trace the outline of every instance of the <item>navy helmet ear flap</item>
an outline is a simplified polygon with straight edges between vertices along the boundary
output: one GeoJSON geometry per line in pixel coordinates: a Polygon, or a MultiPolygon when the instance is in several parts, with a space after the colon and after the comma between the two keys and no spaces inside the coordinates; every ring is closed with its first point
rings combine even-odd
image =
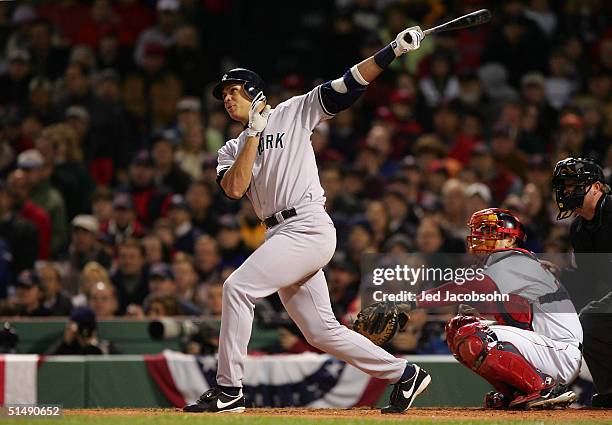
{"type": "Polygon", "coordinates": [[[245,91],[247,95],[251,100],[254,99],[257,94],[261,91],[250,82],[249,81],[245,81],[244,86],[244,91],[245,91]]]}

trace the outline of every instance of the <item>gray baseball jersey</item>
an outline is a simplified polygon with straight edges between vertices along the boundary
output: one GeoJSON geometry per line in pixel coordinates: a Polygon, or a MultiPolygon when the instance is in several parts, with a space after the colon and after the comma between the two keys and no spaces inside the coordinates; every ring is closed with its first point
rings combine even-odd
{"type": "Polygon", "coordinates": [[[515,294],[527,299],[532,307],[532,327],[535,332],[556,341],[582,341],[583,337],[582,328],[577,313],[569,297],[554,275],[530,254],[515,250],[493,252],[487,259],[484,274],[490,277],[495,283],[500,292],[504,294],[515,294]]]}
{"type": "MultiPolygon", "coordinates": [[[[246,194],[251,201],[258,217],[263,220],[277,212],[293,207],[297,208],[309,204],[325,205],[324,192],[320,184],[314,152],[310,142],[310,136],[314,128],[321,120],[331,118],[325,111],[321,101],[319,85],[308,93],[288,99],[273,109],[266,126],[260,137],[258,150],[253,169],[252,180],[246,194]]],[[[244,130],[237,139],[228,140],[218,151],[218,160],[217,175],[231,167],[246,142],[247,137],[244,130]]]]}

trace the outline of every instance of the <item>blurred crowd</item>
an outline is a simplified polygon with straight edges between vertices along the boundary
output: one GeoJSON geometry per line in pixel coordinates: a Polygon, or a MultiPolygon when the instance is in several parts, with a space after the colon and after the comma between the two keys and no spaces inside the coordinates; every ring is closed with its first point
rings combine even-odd
{"type": "MultiPolygon", "coordinates": [[[[568,252],[568,221],[558,223],[549,183],[555,161],[572,155],[596,158],[609,177],[612,170],[612,33],[609,4],[602,0],[413,1],[369,0],[312,1],[298,15],[290,2],[242,2],[234,0],[56,0],[31,2],[0,2],[0,193],[0,316],[69,316],[75,308],[89,307],[97,319],[191,315],[220,318],[223,280],[264,240],[264,229],[247,200],[231,201],[222,196],[216,183],[216,151],[243,130],[210,95],[210,86],[231,66],[248,66],[268,81],[267,98],[273,106],[341,73],[385,45],[407,26],[430,27],[458,15],[487,6],[494,13],[491,24],[426,37],[419,50],[395,61],[355,106],[322,123],[313,132],[312,139],[329,212],[338,230],[338,250],[326,271],[335,313],[347,324],[359,309],[360,257],[367,252],[464,253],[469,214],[490,205],[505,207],[520,217],[528,230],[527,248],[535,252],[568,252]],[[254,37],[254,20],[267,29],[254,37]]],[[[411,353],[446,353],[442,328],[424,315],[394,341],[396,351],[411,353]]],[[[296,351],[305,344],[289,326],[280,333],[283,350],[296,351]]],[[[272,296],[264,308],[281,311],[280,300],[272,296]]]]}

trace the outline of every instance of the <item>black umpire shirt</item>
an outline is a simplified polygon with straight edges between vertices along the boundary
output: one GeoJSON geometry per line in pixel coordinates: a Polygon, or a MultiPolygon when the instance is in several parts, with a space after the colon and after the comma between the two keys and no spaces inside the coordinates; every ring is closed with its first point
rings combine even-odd
{"type": "Polygon", "coordinates": [[[598,299],[612,291],[612,195],[603,195],[597,204],[595,216],[590,221],[579,216],[572,222],[570,230],[570,238],[574,250],[578,274],[582,283],[582,294],[587,302],[598,299]]]}

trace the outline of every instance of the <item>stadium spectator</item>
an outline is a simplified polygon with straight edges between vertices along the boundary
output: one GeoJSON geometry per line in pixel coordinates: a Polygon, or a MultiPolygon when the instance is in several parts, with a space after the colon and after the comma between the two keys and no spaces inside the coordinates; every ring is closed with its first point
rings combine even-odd
{"type": "Polygon", "coordinates": [[[451,178],[445,182],[441,190],[442,204],[443,208],[444,224],[452,236],[463,240],[467,235],[467,231],[465,231],[465,224],[468,217],[466,214],[466,188],[464,183],[457,179],[451,178]]]}
{"type": "Polygon", "coordinates": [[[132,238],[120,243],[118,247],[118,255],[117,268],[112,273],[110,278],[117,290],[117,295],[119,302],[118,314],[124,314],[128,305],[134,304],[141,305],[148,293],[147,273],[143,249],[141,243],[137,240],[132,238]]]}
{"type": "Polygon", "coordinates": [[[184,24],[175,29],[173,36],[174,44],[169,47],[168,58],[169,67],[174,71],[183,84],[183,93],[190,96],[199,96],[203,93],[205,83],[216,78],[213,67],[209,66],[209,57],[208,53],[201,42],[202,36],[198,30],[194,25],[184,24]]]}
{"type": "Polygon", "coordinates": [[[154,17],[152,11],[143,5],[137,0],[118,0],[114,6],[114,11],[121,23],[119,30],[119,39],[122,46],[131,47],[136,42],[138,37],[144,30],[152,25],[154,17]]]}
{"type": "Polygon", "coordinates": [[[176,153],[176,159],[180,166],[192,179],[196,180],[202,178],[202,163],[206,158],[206,141],[203,126],[199,123],[191,123],[182,128],[181,133],[181,141],[176,153]]]}
{"type": "MultiPolygon", "coordinates": [[[[93,93],[92,80],[92,70],[77,63],[70,64],[65,72],[66,90],[65,97],[59,104],[60,109],[66,111],[66,118],[87,121],[87,128],[83,134],[79,134],[80,144],[84,152],[85,157],[91,162],[91,167],[102,170],[95,172],[113,174],[113,159],[116,154],[115,150],[119,145],[113,141],[127,139],[125,132],[124,117],[117,115],[111,105],[102,101],[93,93]],[[84,114],[82,109],[75,110],[69,107],[81,106],[88,114],[84,114]]],[[[101,183],[108,183],[108,181],[101,181],[101,183]]]]}
{"type": "Polygon", "coordinates": [[[142,244],[145,254],[145,259],[146,263],[150,266],[154,264],[160,263],[164,263],[169,261],[170,254],[170,250],[168,246],[166,246],[160,237],[154,234],[148,234],[142,238],[142,244]]]}
{"type": "Polygon", "coordinates": [[[373,241],[376,246],[382,246],[388,237],[389,235],[389,217],[382,201],[373,201],[366,207],[366,219],[370,228],[372,229],[373,241]]]}
{"type": "Polygon", "coordinates": [[[249,251],[242,240],[240,225],[238,218],[229,214],[227,214],[220,217],[218,221],[218,232],[216,236],[221,256],[223,258],[222,267],[227,267],[238,268],[241,263],[248,257],[249,251]]]}
{"type": "Polygon", "coordinates": [[[68,256],[67,261],[69,268],[69,276],[67,279],[68,290],[73,293],[77,290],[78,283],[77,279],[84,266],[88,263],[94,261],[107,268],[111,266],[111,259],[103,249],[97,238],[99,230],[99,224],[96,218],[90,215],[78,215],[71,221],[72,229],[72,242],[68,250],[68,256]]]}
{"type": "Polygon", "coordinates": [[[106,222],[102,224],[100,231],[109,237],[112,242],[113,246],[115,246],[128,238],[140,238],[145,236],[145,230],[142,225],[137,219],[134,212],[133,203],[131,197],[126,193],[119,193],[114,198],[112,204],[112,217],[106,222]]]}
{"type": "Polygon", "coordinates": [[[131,195],[137,219],[145,226],[150,226],[153,222],[155,218],[160,216],[168,195],[168,188],[156,186],[154,182],[154,172],[152,160],[148,151],[141,150],[134,157],[129,168],[129,182],[121,191],[130,193],[131,195]]]}
{"type": "Polygon", "coordinates": [[[149,295],[144,303],[146,308],[151,302],[151,297],[167,297],[176,300],[178,307],[176,314],[185,315],[200,315],[200,309],[190,301],[183,298],[179,298],[178,286],[171,267],[165,263],[159,263],[151,266],[149,273],[149,295]]]}
{"type": "Polygon", "coordinates": [[[82,21],[80,27],[76,32],[73,42],[76,44],[84,44],[93,49],[99,44],[100,39],[103,34],[111,32],[117,32],[119,29],[119,18],[114,12],[111,2],[108,0],[95,0],[91,5],[87,18],[82,21]]]}
{"type": "Polygon", "coordinates": [[[66,124],[56,124],[43,129],[40,135],[35,141],[35,147],[46,158],[53,162],[53,172],[51,178],[51,182],[59,191],[65,201],[68,218],[73,218],[75,215],[85,213],[90,209],[91,197],[95,188],[94,183],[83,164],[83,153],[74,130],[66,124]]]}
{"type": "Polygon", "coordinates": [[[166,63],[167,48],[159,42],[149,41],[143,47],[143,59],[140,68],[132,72],[124,79],[122,93],[126,109],[137,119],[139,131],[149,133],[162,129],[173,123],[176,103],[182,95],[182,83],[172,72],[167,70],[166,63]]]}
{"type": "Polygon", "coordinates": [[[478,145],[474,149],[470,163],[470,165],[480,178],[483,183],[488,185],[497,203],[502,202],[508,194],[520,192],[521,183],[519,179],[507,171],[503,165],[499,164],[495,165],[495,160],[489,147],[485,145],[478,145]]]}
{"type": "Polygon", "coordinates": [[[202,235],[197,238],[194,247],[194,266],[201,282],[207,282],[216,279],[220,270],[222,259],[218,243],[215,239],[208,235],[202,235]]]}
{"type": "MultiPolygon", "coordinates": [[[[38,252],[38,234],[36,228],[30,223],[17,217],[14,210],[14,198],[11,192],[7,187],[5,183],[0,181],[0,237],[6,245],[10,260],[10,271],[12,276],[16,276],[24,270],[33,268],[34,263],[38,252]]],[[[3,254],[8,254],[5,249],[3,254]]]]}
{"type": "Polygon", "coordinates": [[[210,282],[206,285],[206,293],[204,301],[203,311],[203,315],[209,318],[219,320],[221,319],[222,301],[222,297],[223,281],[218,280],[210,282]]]}
{"type": "Polygon", "coordinates": [[[175,158],[175,151],[174,144],[168,131],[156,136],[152,143],[151,153],[155,174],[155,180],[158,185],[169,187],[175,193],[185,194],[191,182],[191,176],[181,168],[175,158]]]}
{"type": "Polygon", "coordinates": [[[38,253],[37,257],[40,261],[48,259],[51,253],[51,222],[49,216],[46,211],[34,203],[29,198],[29,189],[26,176],[23,170],[16,170],[8,175],[7,184],[13,198],[14,204],[13,208],[19,217],[35,226],[38,233],[38,253]]]}
{"type": "Polygon", "coordinates": [[[142,31],[137,41],[134,52],[134,59],[137,65],[143,66],[146,46],[151,43],[155,43],[167,48],[171,46],[174,42],[173,33],[178,23],[180,4],[179,0],[158,0],[156,9],[157,15],[157,24],[142,31]]]}
{"type": "Polygon", "coordinates": [[[151,294],[147,299],[145,303],[145,309],[144,313],[148,319],[157,319],[165,317],[177,316],[182,314],[178,300],[175,296],[163,295],[155,295],[151,294]]]}
{"type": "Polygon", "coordinates": [[[175,194],[170,199],[168,207],[168,215],[174,236],[173,250],[192,254],[194,250],[194,246],[197,239],[200,234],[199,230],[193,226],[189,205],[183,196],[179,194],[175,194]]]}
{"type": "Polygon", "coordinates": [[[513,174],[520,177],[523,182],[524,180],[528,161],[527,156],[524,152],[517,150],[517,129],[503,123],[499,123],[493,127],[492,132],[491,145],[491,151],[498,165],[503,167],[513,174]]]}
{"type": "Polygon", "coordinates": [[[202,298],[198,291],[199,280],[190,258],[176,256],[172,264],[172,271],[174,275],[177,286],[177,294],[179,299],[193,304],[199,307],[202,307],[202,298]]]}
{"type": "Polygon", "coordinates": [[[97,319],[110,319],[114,318],[118,307],[118,302],[115,289],[111,284],[99,281],[90,288],[88,296],[88,304],[94,313],[97,319]]]}
{"type": "Polygon", "coordinates": [[[216,233],[217,214],[213,204],[213,195],[209,186],[202,181],[193,181],[190,185],[185,195],[185,199],[191,213],[192,221],[193,225],[203,233],[212,234],[216,233]]]}
{"type": "Polygon", "coordinates": [[[28,100],[29,85],[31,76],[30,55],[27,50],[13,50],[7,55],[8,64],[6,73],[0,75],[0,103],[6,108],[14,108],[18,111],[25,109],[24,101],[28,100]]]}
{"type": "Polygon", "coordinates": [[[15,304],[16,310],[15,315],[28,317],[47,316],[51,316],[51,311],[43,305],[44,295],[39,278],[33,270],[23,270],[17,278],[15,285],[15,304]]]}
{"type": "Polygon", "coordinates": [[[51,316],[69,316],[73,306],[69,294],[62,288],[62,275],[58,265],[48,262],[36,268],[36,273],[40,281],[41,287],[43,291],[43,306],[49,310],[51,316]]]}
{"type": "Polygon", "coordinates": [[[65,45],[73,45],[76,35],[80,27],[82,22],[86,19],[89,12],[87,6],[79,2],[72,0],[58,2],[40,4],[36,9],[40,17],[47,19],[54,25],[58,32],[57,36],[60,40],[60,44],[65,45]]]}
{"type": "Polygon", "coordinates": [[[66,210],[64,201],[59,191],[50,183],[50,179],[52,172],[52,165],[45,161],[45,160],[38,150],[31,149],[21,153],[17,159],[17,168],[24,171],[28,185],[30,199],[37,205],[45,210],[49,215],[51,222],[51,254],[56,255],[65,249],[68,235],[66,210]]]}
{"type": "Polygon", "coordinates": [[[63,337],[58,341],[48,350],[47,354],[60,355],[91,355],[114,354],[122,354],[115,345],[110,341],[99,338],[97,328],[97,323],[95,314],[93,310],[87,307],[80,307],[73,310],[64,331],[63,337]]]}
{"type": "Polygon", "coordinates": [[[472,213],[492,206],[492,196],[489,187],[482,183],[475,182],[466,187],[465,192],[466,201],[464,213],[466,217],[471,215],[472,213]]]}
{"type": "Polygon", "coordinates": [[[89,293],[91,289],[96,283],[101,282],[110,284],[110,277],[107,269],[100,264],[94,261],[85,264],[79,278],[79,289],[77,294],[72,299],[72,303],[74,307],[79,307],[86,306],[88,302],[89,293]]]}
{"type": "Polygon", "coordinates": [[[360,301],[358,297],[359,285],[359,270],[349,261],[347,261],[345,253],[341,252],[337,252],[327,268],[327,276],[331,302],[335,314],[343,324],[349,325],[360,309],[360,301]]]}
{"type": "Polygon", "coordinates": [[[460,91],[459,80],[453,74],[453,59],[446,52],[438,51],[433,54],[430,60],[430,75],[420,80],[419,85],[425,100],[426,105],[430,108],[434,108],[442,104],[449,103],[459,96],[460,91]]]}
{"type": "Polygon", "coordinates": [[[418,220],[402,192],[400,191],[398,187],[390,187],[384,192],[382,200],[389,217],[389,231],[391,234],[398,233],[408,234],[410,236],[414,236],[418,224],[418,220]]]}

